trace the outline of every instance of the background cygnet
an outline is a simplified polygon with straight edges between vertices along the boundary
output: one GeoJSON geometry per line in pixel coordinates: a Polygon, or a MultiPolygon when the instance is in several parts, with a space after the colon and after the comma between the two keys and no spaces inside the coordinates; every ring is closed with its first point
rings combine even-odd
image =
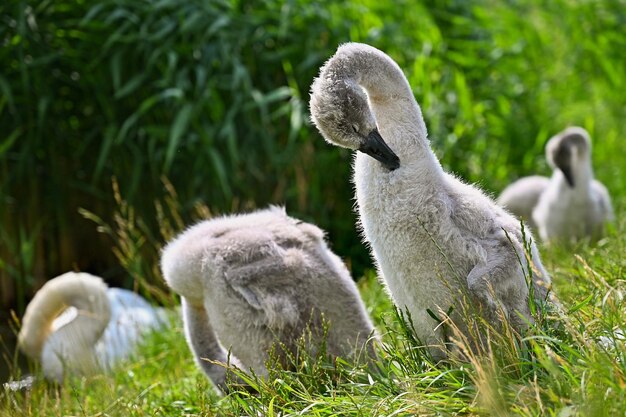
{"type": "Polygon", "coordinates": [[[260,375],[267,375],[266,362],[273,347],[280,358],[285,353],[294,353],[300,337],[310,335],[309,346],[313,351],[323,339],[323,322],[327,321],[329,326],[326,340],[327,354],[354,359],[361,355],[368,359],[373,353],[370,339],[374,330],[355,285],[343,263],[326,245],[323,232],[317,226],[289,217],[282,208],[271,208],[246,214],[221,217],[199,223],[185,231],[164,248],[161,264],[163,275],[171,288],[181,296],[186,337],[197,363],[218,387],[226,389],[227,372],[223,365],[229,362],[245,370],[253,370],[260,375]]]}
{"type": "Polygon", "coordinates": [[[109,370],[117,363],[129,357],[146,331],[158,328],[167,323],[164,310],[155,308],[139,295],[127,290],[108,287],[101,278],[85,273],[68,272],[47,282],[35,295],[26,309],[18,339],[18,344],[22,351],[32,359],[40,361],[44,375],[49,379],[60,382],[69,375],[88,375],[109,370]]]}
{"type": "Polygon", "coordinates": [[[596,239],[602,235],[606,222],[613,219],[613,210],[608,191],[604,185],[594,179],[591,158],[591,143],[589,135],[585,129],[578,127],[570,127],[551,138],[546,145],[546,155],[548,162],[554,171],[548,185],[541,195],[533,211],[532,216],[542,240],[547,241],[558,239],[568,240],[589,237],[596,239]]]}
{"type": "Polygon", "coordinates": [[[474,187],[445,172],[430,147],[421,111],[399,66],[384,53],[368,45],[349,43],[339,47],[336,53],[321,69],[311,88],[310,108],[313,122],[327,141],[335,145],[359,151],[356,156],[354,178],[361,227],[379,267],[379,271],[397,307],[409,310],[417,337],[428,346],[436,359],[444,356],[445,327],[430,316],[429,310],[440,316],[454,307],[452,318],[461,331],[467,330],[459,300],[465,298],[490,322],[497,326],[502,313],[518,331],[524,330],[533,319],[529,306],[529,286],[524,272],[531,270],[534,295],[537,300],[545,300],[550,279],[543,267],[536,246],[531,244],[532,267],[526,263],[519,221],[474,187]]]}

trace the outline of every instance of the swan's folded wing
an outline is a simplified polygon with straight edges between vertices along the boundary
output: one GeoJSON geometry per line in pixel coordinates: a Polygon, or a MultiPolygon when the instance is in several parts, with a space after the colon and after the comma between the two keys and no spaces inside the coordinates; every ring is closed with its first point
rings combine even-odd
{"type": "Polygon", "coordinates": [[[516,329],[525,328],[533,319],[530,315],[528,303],[529,288],[520,261],[524,263],[524,258],[519,258],[513,242],[507,236],[497,236],[487,250],[487,257],[483,262],[479,262],[469,273],[467,279],[468,287],[471,295],[481,302],[484,317],[491,322],[495,322],[499,318],[509,319],[516,329]]]}
{"type": "Polygon", "coordinates": [[[267,326],[275,330],[279,330],[289,326],[295,326],[300,319],[296,287],[300,277],[307,273],[305,254],[300,249],[291,248],[286,250],[276,246],[272,251],[264,251],[263,257],[258,257],[250,262],[241,262],[229,266],[224,275],[227,284],[252,308],[264,314],[267,326]]]}
{"type": "Polygon", "coordinates": [[[593,187],[597,196],[601,211],[602,219],[610,222],[614,220],[614,214],[611,201],[610,195],[607,188],[597,180],[593,182],[593,187]]]}

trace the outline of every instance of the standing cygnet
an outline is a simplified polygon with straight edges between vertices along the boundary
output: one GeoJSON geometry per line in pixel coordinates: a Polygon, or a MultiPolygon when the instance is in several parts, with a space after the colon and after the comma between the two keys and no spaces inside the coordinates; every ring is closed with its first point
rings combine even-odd
{"type": "Polygon", "coordinates": [[[529,303],[529,287],[522,267],[532,270],[534,297],[545,300],[550,279],[542,265],[536,247],[531,245],[532,268],[526,263],[519,221],[498,206],[478,189],[445,172],[430,147],[421,111],[399,66],[383,52],[364,44],[349,43],[340,46],[336,53],[321,69],[319,77],[313,82],[310,106],[313,121],[326,140],[332,144],[363,152],[356,154],[354,179],[361,227],[378,264],[379,270],[397,307],[410,312],[417,337],[430,347],[434,358],[443,358],[444,327],[429,314],[429,310],[440,316],[454,306],[452,318],[461,330],[466,328],[459,308],[460,294],[466,294],[487,320],[498,324],[499,311],[503,312],[516,329],[523,330],[532,319],[529,303]]]}
{"type": "Polygon", "coordinates": [[[613,220],[613,212],[609,194],[605,186],[593,178],[593,171],[591,163],[591,144],[589,135],[585,129],[578,127],[569,127],[550,139],[546,146],[546,155],[548,162],[554,171],[549,183],[539,199],[533,211],[532,216],[542,240],[547,241],[558,239],[574,239],[586,237],[598,238],[603,234],[605,222],[613,220]]]}
{"type": "Polygon", "coordinates": [[[326,245],[323,232],[317,227],[290,217],[280,207],[271,208],[247,214],[222,217],[202,222],[188,229],[165,247],[161,262],[163,274],[170,287],[181,296],[186,337],[198,364],[218,387],[225,389],[226,368],[214,362],[230,363],[246,370],[253,370],[260,375],[267,375],[266,362],[273,347],[278,356],[295,353],[299,339],[310,332],[312,350],[323,341],[326,321],[328,326],[325,342],[328,354],[356,359],[363,352],[369,359],[373,328],[355,285],[343,263],[326,245]]]}
{"type": "Polygon", "coordinates": [[[521,178],[507,186],[498,197],[497,203],[513,214],[519,219],[525,221],[527,225],[535,230],[536,226],[532,218],[532,213],[538,202],[541,195],[547,188],[550,181],[547,177],[535,175],[521,178]]]}
{"type": "Polygon", "coordinates": [[[145,332],[159,327],[165,323],[164,312],[151,306],[146,300],[131,291],[107,287],[101,278],[85,273],[68,272],[47,282],[35,295],[27,307],[22,321],[22,325],[18,338],[18,345],[27,356],[41,362],[43,373],[49,379],[61,382],[68,374],[79,375],[87,375],[109,370],[117,363],[130,355],[145,332]]]}

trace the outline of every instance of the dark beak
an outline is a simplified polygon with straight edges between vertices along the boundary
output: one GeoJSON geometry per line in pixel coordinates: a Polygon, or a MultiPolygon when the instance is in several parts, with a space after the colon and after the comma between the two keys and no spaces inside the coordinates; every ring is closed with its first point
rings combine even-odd
{"type": "Polygon", "coordinates": [[[383,164],[388,169],[392,171],[400,167],[400,161],[398,157],[389,147],[382,138],[377,129],[375,129],[367,136],[366,140],[358,150],[369,155],[383,164]]]}
{"type": "Polygon", "coordinates": [[[563,173],[568,184],[571,188],[575,188],[575,183],[571,168],[568,166],[564,166],[559,169],[563,172],[563,173]]]}

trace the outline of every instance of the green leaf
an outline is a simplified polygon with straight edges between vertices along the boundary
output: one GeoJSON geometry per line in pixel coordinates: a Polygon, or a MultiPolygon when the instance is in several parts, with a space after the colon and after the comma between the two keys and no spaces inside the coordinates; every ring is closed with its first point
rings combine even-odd
{"type": "Polygon", "coordinates": [[[11,147],[15,142],[22,132],[22,129],[18,127],[13,131],[10,135],[0,142],[0,157],[2,157],[11,147]]]}
{"type": "Polygon", "coordinates": [[[9,109],[10,113],[14,113],[15,111],[14,98],[13,100],[12,90],[10,85],[7,80],[7,79],[0,75],[0,91],[6,98],[9,105],[9,109]]]}
{"type": "Polygon", "coordinates": [[[571,314],[577,311],[590,304],[593,299],[595,294],[592,293],[580,302],[578,303],[568,310],[568,314],[571,314]]]}
{"type": "Polygon", "coordinates": [[[225,167],[221,157],[218,152],[214,149],[210,149],[209,153],[211,160],[219,181],[223,193],[226,199],[232,198],[232,192],[229,184],[227,171],[225,167]]]}
{"type": "Polygon", "coordinates": [[[116,99],[120,99],[132,93],[141,86],[141,84],[145,81],[147,77],[145,73],[140,73],[132,78],[118,90],[115,92],[114,97],[116,99]]]}
{"type": "Polygon", "coordinates": [[[180,140],[187,129],[194,109],[193,103],[187,103],[179,111],[173,123],[168,142],[164,167],[164,172],[168,172],[173,161],[175,153],[178,148],[180,140]]]}

